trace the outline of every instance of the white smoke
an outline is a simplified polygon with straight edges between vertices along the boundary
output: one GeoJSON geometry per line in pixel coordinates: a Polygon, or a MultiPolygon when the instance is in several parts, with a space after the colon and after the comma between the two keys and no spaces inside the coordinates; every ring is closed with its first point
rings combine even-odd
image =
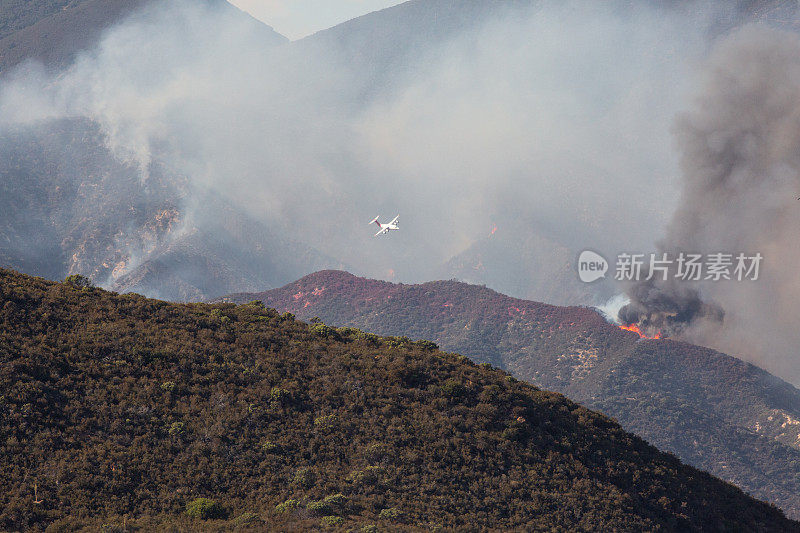
{"type": "MultiPolygon", "coordinates": [[[[544,2],[530,9],[477,24],[399,58],[343,55],[334,35],[320,35],[295,43],[267,43],[263,33],[232,12],[182,0],[153,6],[107,32],[100,45],[56,77],[28,64],[6,79],[0,90],[0,127],[37,124],[64,117],[86,117],[100,125],[110,148],[122,160],[138,164],[145,184],[154,160],[190,179],[194,188],[224,196],[266,224],[352,266],[356,273],[384,279],[392,269],[398,281],[425,281],[440,274],[441,264],[485,236],[499,220],[503,231],[523,237],[535,235],[569,250],[597,249],[610,256],[618,251],[650,251],[662,235],[678,202],[681,169],[671,130],[677,113],[687,107],[686,96],[709,50],[709,31],[726,7],[697,2],[685,10],[624,2],[544,2]],[[389,218],[399,213],[402,231],[376,240],[365,223],[378,214],[389,218]]],[[[791,236],[788,226],[781,226],[780,244],[791,236]]],[[[761,241],[764,254],[772,241],[761,241]]]]}
{"type": "Polygon", "coordinates": [[[680,102],[681,81],[703,46],[702,29],[686,26],[681,16],[660,16],[644,8],[625,15],[584,3],[549,5],[520,20],[499,20],[426,51],[410,66],[411,73],[398,85],[352,105],[361,65],[342,68],[341,59],[316,46],[266,48],[238,18],[196,5],[174,3],[142,13],[107,33],[100,46],[55,79],[44,79],[40,71],[26,70],[4,85],[0,105],[3,121],[15,123],[67,116],[88,117],[100,124],[117,156],[137,163],[145,176],[155,154],[196,182],[230,196],[253,213],[333,255],[343,250],[364,273],[380,276],[391,265],[407,280],[426,279],[437,266],[489,230],[499,215],[520,223],[513,231],[554,233],[564,242],[591,240],[595,247],[645,246],[664,223],[674,200],[675,159],[669,144],[669,124],[680,102]],[[403,234],[390,243],[374,241],[361,224],[380,212],[386,216],[403,213],[403,234]]]}

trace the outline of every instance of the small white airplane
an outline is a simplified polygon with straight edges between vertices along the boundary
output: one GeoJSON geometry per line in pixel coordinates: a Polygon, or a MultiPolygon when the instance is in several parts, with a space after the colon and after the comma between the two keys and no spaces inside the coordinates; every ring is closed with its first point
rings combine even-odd
{"type": "Polygon", "coordinates": [[[381,229],[374,235],[376,236],[387,233],[391,230],[399,230],[398,221],[399,215],[395,217],[392,221],[387,224],[383,224],[378,221],[380,214],[368,223],[371,224],[376,223],[381,229]]]}

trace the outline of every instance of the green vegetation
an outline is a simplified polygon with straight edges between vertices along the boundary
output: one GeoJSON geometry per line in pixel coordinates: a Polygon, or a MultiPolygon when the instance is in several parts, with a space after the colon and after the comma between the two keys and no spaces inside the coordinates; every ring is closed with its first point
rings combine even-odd
{"type": "Polygon", "coordinates": [[[309,502],[306,507],[309,512],[316,515],[338,515],[344,512],[344,509],[347,498],[343,494],[339,493],[338,494],[326,496],[323,500],[309,502]]]}
{"type": "Polygon", "coordinates": [[[319,416],[314,419],[314,424],[317,428],[322,429],[329,429],[335,426],[338,422],[338,418],[336,414],[331,414],[329,415],[319,416]]]}
{"type": "Polygon", "coordinates": [[[335,516],[326,516],[322,518],[321,523],[328,526],[338,526],[343,524],[345,520],[341,517],[335,516]]]}
{"type": "Polygon", "coordinates": [[[401,513],[395,508],[386,508],[381,510],[379,514],[379,518],[383,520],[395,520],[400,517],[401,513]]]}
{"type": "Polygon", "coordinates": [[[261,445],[261,449],[266,452],[271,453],[278,453],[280,450],[280,446],[272,441],[266,440],[261,445]]]}
{"type": "Polygon", "coordinates": [[[312,469],[305,467],[295,470],[292,480],[292,485],[299,488],[309,489],[315,485],[316,479],[315,473],[312,469]]]}
{"type": "Polygon", "coordinates": [[[381,479],[382,469],[380,466],[368,466],[368,467],[351,472],[347,477],[347,481],[355,485],[363,485],[368,487],[377,485],[381,479]]]}
{"type": "Polygon", "coordinates": [[[246,526],[253,527],[259,527],[263,524],[263,520],[258,514],[250,512],[246,512],[236,517],[234,521],[233,520],[235,526],[240,527],[246,526]]]}
{"type": "Polygon", "coordinates": [[[443,395],[451,399],[457,399],[462,397],[466,393],[467,389],[460,383],[456,380],[452,379],[448,379],[441,388],[443,395]]]}
{"type": "MultiPolygon", "coordinates": [[[[366,337],[359,328],[381,334],[434,340],[446,349],[465,354],[487,371],[494,367],[512,372],[517,378],[562,393],[619,421],[625,429],[632,431],[664,450],[677,454],[684,461],[737,484],[750,493],[781,506],[790,516],[800,518],[800,426],[789,421],[800,420],[800,390],[752,365],[708,349],[669,340],[640,341],[635,334],[622,331],[588,308],[554,306],[508,297],[486,288],[450,281],[431,282],[420,285],[400,285],[357,277],[342,271],[320,271],[285,287],[257,294],[267,305],[295,312],[302,319],[315,315],[356,339],[366,337]],[[322,287],[318,294],[299,304],[291,295],[301,292],[307,294],[322,287]]],[[[511,443],[526,439],[525,424],[507,422],[500,436],[511,443]]],[[[410,367],[398,371],[398,379],[408,386],[426,383],[424,373],[410,367]]],[[[440,394],[453,403],[461,393],[460,382],[446,380],[440,394]]],[[[491,403],[498,397],[496,392],[484,401],[491,403]]],[[[508,384],[515,384],[515,378],[508,375],[508,384]]],[[[419,347],[428,341],[415,341],[419,347]]]]}
{"type": "Polygon", "coordinates": [[[213,500],[205,498],[197,498],[186,505],[186,514],[193,518],[204,520],[219,518],[224,518],[226,515],[224,508],[220,504],[213,500]]]}
{"type": "Polygon", "coordinates": [[[201,531],[237,529],[314,530],[322,527],[361,530],[499,529],[504,530],[784,530],[794,526],[775,508],[746,496],[738,489],[683,464],[621,429],[615,422],[559,396],[507,378],[506,374],[406,340],[319,335],[311,326],[255,305],[181,305],[43,281],[0,269],[0,530],[117,529],[201,531]],[[168,393],[161,386],[170,381],[181,385],[168,393]]]}
{"type": "Polygon", "coordinates": [[[275,508],[275,510],[278,514],[282,514],[292,512],[298,509],[301,505],[299,500],[295,499],[290,499],[278,504],[275,508]]]}
{"type": "Polygon", "coordinates": [[[65,279],[65,283],[73,286],[77,288],[86,289],[90,288],[93,286],[91,282],[87,277],[80,275],[70,275],[65,279]]]}

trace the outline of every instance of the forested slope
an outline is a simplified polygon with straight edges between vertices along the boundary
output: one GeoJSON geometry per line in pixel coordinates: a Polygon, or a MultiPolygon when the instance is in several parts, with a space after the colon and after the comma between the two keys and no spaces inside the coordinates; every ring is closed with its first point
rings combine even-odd
{"type": "Polygon", "coordinates": [[[538,390],[486,365],[476,365],[461,356],[440,352],[429,342],[377,337],[357,330],[302,323],[257,304],[174,304],[85,287],[81,278],[58,284],[0,269],[0,472],[0,529],[42,529],[51,525],[98,527],[103,524],[146,530],[169,524],[185,529],[243,528],[379,528],[398,530],[448,528],[469,529],[656,530],[788,530],[798,527],[775,508],[748,497],[738,489],[653,448],[605,417],[579,406],[558,394],[538,390]]]}

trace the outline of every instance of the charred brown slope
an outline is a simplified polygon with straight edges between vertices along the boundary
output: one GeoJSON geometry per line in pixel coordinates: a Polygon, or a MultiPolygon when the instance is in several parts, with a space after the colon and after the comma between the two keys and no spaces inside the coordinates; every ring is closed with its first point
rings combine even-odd
{"type": "Polygon", "coordinates": [[[625,429],[635,432],[662,449],[675,453],[684,461],[734,483],[753,494],[781,506],[790,516],[800,517],[800,391],[759,368],[713,350],[669,340],[640,341],[635,333],[625,332],[605,321],[597,312],[587,308],[554,306],[507,297],[487,288],[450,281],[433,282],[420,285],[404,285],[360,278],[345,272],[323,271],[271,292],[230,296],[232,301],[262,300],[269,306],[307,318],[317,316],[331,324],[363,328],[384,335],[402,335],[433,340],[445,348],[465,354],[476,361],[490,363],[540,387],[555,390],[617,419],[625,429]]]}
{"type": "Polygon", "coordinates": [[[355,330],[302,323],[256,304],[181,305],[33,278],[0,269],[0,372],[2,440],[0,458],[0,529],[40,529],[52,524],[93,526],[126,523],[146,529],[169,523],[188,530],[227,527],[314,528],[322,523],[347,528],[374,524],[387,529],[415,529],[439,526],[468,529],[736,530],[771,531],[797,528],[775,508],[746,496],[738,489],[653,448],[603,416],[576,405],[559,394],[540,391],[499,371],[435,349],[431,343],[378,337],[355,330]],[[184,515],[184,506],[199,496],[216,499],[213,522],[194,522],[184,515]]]}

